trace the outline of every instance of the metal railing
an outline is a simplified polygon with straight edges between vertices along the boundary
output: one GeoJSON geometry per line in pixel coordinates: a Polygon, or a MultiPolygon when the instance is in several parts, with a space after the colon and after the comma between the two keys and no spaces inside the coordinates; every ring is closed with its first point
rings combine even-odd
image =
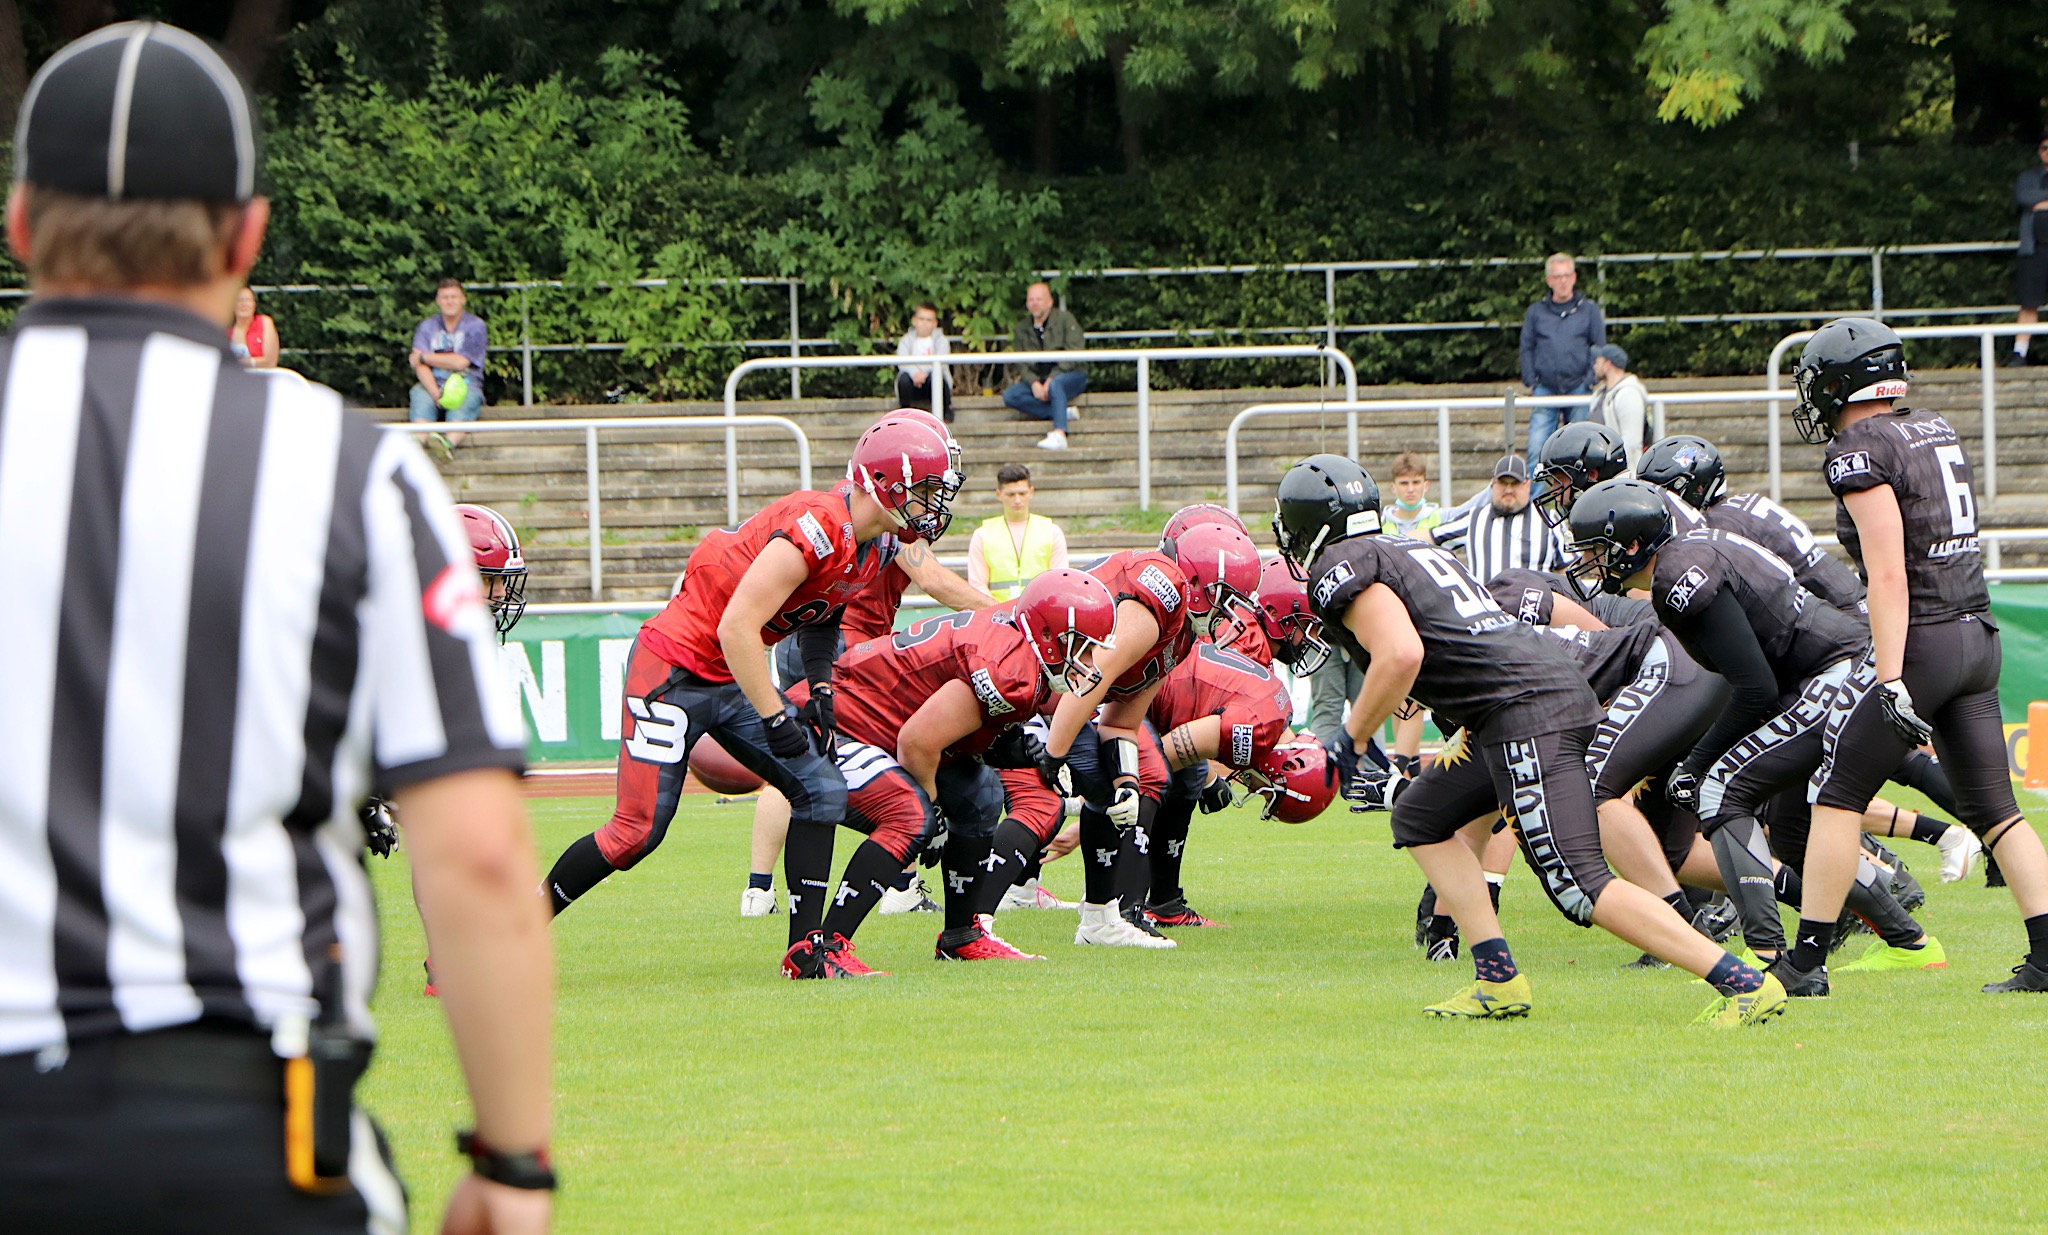
{"type": "MultiPolygon", "coordinates": [[[[1336,365],[1343,372],[1346,396],[1344,407],[1356,402],[1358,381],[1355,365],[1343,351],[1315,344],[1295,345],[1252,345],[1232,347],[1167,347],[1093,350],[966,353],[908,358],[893,355],[754,358],[732,368],[725,383],[724,402],[727,418],[736,417],[739,380],[751,373],[781,369],[876,368],[906,364],[978,365],[996,363],[1049,363],[1072,360],[1093,364],[1134,363],[1137,367],[1137,451],[1139,506],[1146,511],[1151,507],[1150,440],[1150,378],[1152,361],[1175,361],[1311,357],[1336,365]]],[[[733,435],[728,433],[727,468],[730,522],[738,523],[737,462],[733,435]]],[[[1355,412],[1347,418],[1351,453],[1357,453],[1358,430],[1355,412]]],[[[943,381],[933,380],[934,408],[943,409],[943,381]]]]}
{"type": "MultiPolygon", "coordinates": [[[[1993,324],[1907,327],[1894,327],[1901,338],[1978,338],[1979,346],[1984,497],[1988,503],[1998,499],[1995,374],[1997,361],[1994,339],[2006,336],[2048,334],[2048,324],[1993,324]]],[[[1770,404],[1768,426],[1769,487],[1772,500],[1781,498],[1781,418],[1776,401],[1770,404]]],[[[1773,345],[1767,364],[1767,384],[1773,392],[1780,390],[1783,355],[1794,345],[1811,339],[1816,331],[1798,331],[1786,335],[1773,345]]]]}
{"type": "MultiPolygon", "coordinates": [[[[1250,405],[1233,417],[1226,430],[1225,453],[1226,505],[1235,513],[1239,508],[1239,433],[1249,421],[1272,416],[1346,412],[1353,427],[1349,455],[1357,456],[1356,418],[1358,412],[1396,412],[1432,409],[1436,412],[1438,467],[1441,478],[1439,492],[1448,498],[1452,491],[1451,412],[1455,410],[1507,410],[1511,400],[1514,407],[1570,407],[1588,404],[1588,396],[1551,396],[1529,397],[1505,394],[1497,396],[1478,396],[1366,400],[1347,403],[1276,402],[1250,405]]],[[[1764,402],[1775,409],[1776,402],[1797,397],[1793,392],[1767,390],[1763,391],[1654,391],[1647,394],[1656,437],[1665,435],[1667,405],[1764,402]]]]}
{"type": "MultiPolygon", "coordinates": [[[[601,493],[598,432],[637,432],[651,430],[719,430],[725,432],[729,465],[735,458],[736,440],[734,432],[739,427],[768,427],[786,430],[796,442],[799,488],[810,489],[812,481],[809,439],[801,427],[785,417],[764,415],[520,420],[457,424],[434,422],[385,424],[384,429],[418,435],[441,433],[582,432],[584,440],[587,509],[589,582],[593,602],[603,599],[601,493]]],[[[737,472],[729,467],[728,478],[733,505],[737,503],[737,472]]]]}

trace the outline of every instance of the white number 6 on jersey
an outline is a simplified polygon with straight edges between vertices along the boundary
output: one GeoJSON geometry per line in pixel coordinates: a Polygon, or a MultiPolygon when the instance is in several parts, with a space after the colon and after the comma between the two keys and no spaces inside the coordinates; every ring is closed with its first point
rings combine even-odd
{"type": "Polygon", "coordinates": [[[1940,464],[1952,523],[1952,534],[1958,537],[1975,534],[1977,530],[1977,517],[1971,488],[1964,474],[1968,463],[1960,445],[1936,446],[1934,453],[1940,464]]]}

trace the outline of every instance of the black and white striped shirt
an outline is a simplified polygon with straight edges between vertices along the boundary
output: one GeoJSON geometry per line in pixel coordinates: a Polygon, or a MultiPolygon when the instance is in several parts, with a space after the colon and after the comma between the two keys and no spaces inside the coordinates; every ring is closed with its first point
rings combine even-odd
{"type": "Polygon", "coordinates": [[[1501,515],[1495,510],[1488,494],[1483,492],[1428,533],[1437,545],[1463,550],[1467,565],[1474,578],[1482,583],[1509,569],[1548,571],[1561,570],[1566,560],[1561,540],[1532,503],[1513,515],[1501,515]]]}
{"type": "Polygon", "coordinates": [[[0,1055],[49,1048],[92,1035],[167,1027],[211,1014],[267,1026],[283,1015],[314,1015],[314,992],[338,990],[348,1018],[364,1034],[378,952],[357,804],[373,787],[387,791],[464,769],[522,764],[517,703],[504,688],[470,553],[438,476],[413,444],[345,410],[332,390],[243,372],[216,326],[179,309],[129,299],[33,302],[0,349],[0,722],[0,1055]]]}

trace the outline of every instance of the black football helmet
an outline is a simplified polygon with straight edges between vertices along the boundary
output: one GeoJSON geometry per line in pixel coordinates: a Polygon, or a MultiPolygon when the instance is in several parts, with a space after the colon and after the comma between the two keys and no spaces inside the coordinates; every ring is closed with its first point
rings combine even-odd
{"type": "Polygon", "coordinates": [[[1636,470],[1636,478],[1670,491],[1691,507],[1704,510],[1721,500],[1726,491],[1725,467],[1716,447],[1704,438],[1687,434],[1664,437],[1645,451],[1636,470]]]}
{"type": "Polygon", "coordinates": [[[1571,551],[1583,556],[1565,571],[1583,593],[1591,582],[1612,595],[1625,591],[1625,581],[1643,569],[1653,555],[1674,537],[1674,521],[1659,488],[1639,480],[1620,479],[1596,484],[1577,499],[1570,514],[1571,551]]]}
{"type": "Polygon", "coordinates": [[[1278,487],[1273,525],[1276,544],[1295,577],[1306,580],[1306,569],[1326,545],[1357,535],[1378,533],[1382,526],[1380,495],[1374,480],[1359,464],[1339,454],[1316,454],[1296,463],[1285,473],[1278,487]]]}
{"type": "Polygon", "coordinates": [[[1569,516],[1573,499],[1597,483],[1627,475],[1627,452],[1620,436],[1602,422],[1580,421],[1563,426],[1550,435],[1542,447],[1534,480],[1533,501],[1550,527],[1563,525],[1569,516]]]}
{"type": "Polygon", "coordinates": [[[1823,444],[1833,437],[1835,421],[1846,404],[1862,400],[1895,399],[1906,395],[1909,375],[1901,338],[1888,325],[1870,318],[1842,318],[1825,324],[1808,342],[1793,373],[1800,397],[1793,414],[1799,433],[1808,443],[1823,444]]]}

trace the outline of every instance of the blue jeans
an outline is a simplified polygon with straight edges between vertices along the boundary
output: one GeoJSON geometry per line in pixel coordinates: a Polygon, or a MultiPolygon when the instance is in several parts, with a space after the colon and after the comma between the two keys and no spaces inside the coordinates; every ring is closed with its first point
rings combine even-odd
{"type": "MultiPolygon", "coordinates": [[[[1590,410],[1590,403],[1564,408],[1548,407],[1535,407],[1530,409],[1527,458],[1533,472],[1539,459],[1542,446],[1560,426],[1586,419],[1590,410]]],[[[1533,387],[1535,396],[1572,395],[1590,395],[1590,387],[1583,385],[1571,390],[1556,390],[1540,385],[1533,387]]]]}
{"type": "MultiPolygon", "coordinates": [[[[483,394],[481,374],[464,372],[469,384],[467,395],[457,407],[451,410],[442,408],[421,384],[417,383],[411,388],[409,420],[414,423],[427,423],[445,420],[452,423],[475,422],[479,417],[483,394]]],[[[446,372],[437,372],[437,378],[444,383],[451,374],[446,372]]]]}
{"type": "Polygon", "coordinates": [[[1004,403],[1011,408],[1033,418],[1051,421],[1054,429],[1063,432],[1067,429],[1068,403],[1085,391],[1087,384],[1085,373],[1078,371],[1055,372],[1047,381],[1049,400],[1040,400],[1033,394],[1029,380],[1018,382],[1005,389],[1003,396],[1004,403]]]}

